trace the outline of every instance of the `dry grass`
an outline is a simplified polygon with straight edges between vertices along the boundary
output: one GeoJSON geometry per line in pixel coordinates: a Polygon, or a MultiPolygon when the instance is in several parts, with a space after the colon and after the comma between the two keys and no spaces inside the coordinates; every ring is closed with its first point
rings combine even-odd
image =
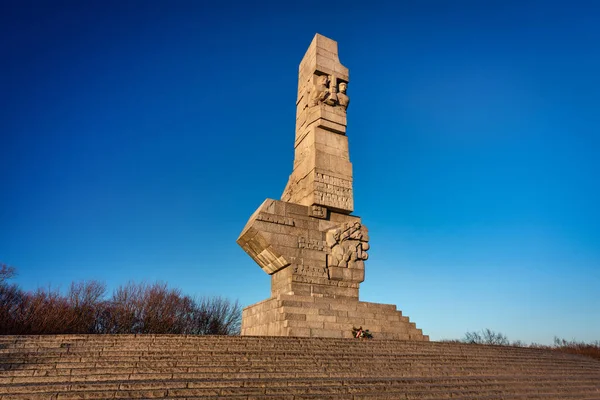
{"type": "Polygon", "coordinates": [[[517,341],[509,342],[506,336],[501,333],[495,332],[489,329],[485,329],[479,332],[467,332],[462,340],[442,340],[442,342],[453,343],[479,344],[488,345],[509,345],[517,347],[524,347],[545,349],[572,354],[582,355],[591,357],[600,361],[600,341],[590,342],[592,343],[578,342],[574,340],[570,341],[556,337],[553,345],[543,345],[535,343],[529,344],[519,340],[517,341]]]}
{"type": "MultiPolygon", "coordinates": [[[[587,356],[600,360],[600,341],[596,341],[591,343],[587,343],[574,341],[568,341],[564,339],[555,338],[553,346],[546,347],[556,351],[587,356]]],[[[535,345],[531,346],[535,348],[535,345]]]]}

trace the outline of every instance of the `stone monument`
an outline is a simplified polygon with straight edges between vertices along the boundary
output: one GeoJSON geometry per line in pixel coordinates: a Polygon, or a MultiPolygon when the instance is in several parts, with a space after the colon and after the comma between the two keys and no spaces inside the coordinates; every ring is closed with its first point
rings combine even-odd
{"type": "Polygon", "coordinates": [[[368,329],[376,338],[416,340],[429,340],[393,305],[359,302],[359,286],[365,277],[365,261],[368,257],[369,235],[360,218],[352,215],[353,209],[352,165],[349,158],[348,138],[346,134],[346,115],[350,100],[348,95],[349,71],[339,62],[337,42],[316,34],[299,66],[293,171],[280,200],[266,199],[250,218],[237,242],[271,278],[271,298],[245,308],[242,315],[242,335],[274,336],[352,337],[352,327],[368,329]]]}

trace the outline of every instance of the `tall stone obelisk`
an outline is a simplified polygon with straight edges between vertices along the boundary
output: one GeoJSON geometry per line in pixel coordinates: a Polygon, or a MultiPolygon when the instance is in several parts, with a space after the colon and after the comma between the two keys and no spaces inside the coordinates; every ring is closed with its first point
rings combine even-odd
{"type": "Polygon", "coordinates": [[[318,34],[314,38],[300,64],[297,100],[294,168],[280,201],[268,199],[253,213],[236,242],[271,276],[271,298],[244,309],[242,317],[242,335],[302,336],[323,337],[352,337],[352,327],[362,327],[371,331],[376,338],[429,340],[393,305],[359,302],[359,284],[364,281],[364,261],[368,258],[369,240],[368,232],[359,217],[350,215],[353,210],[352,165],[349,158],[349,148],[346,133],[346,115],[349,103],[347,91],[349,80],[348,69],[339,62],[337,42],[318,34]]]}

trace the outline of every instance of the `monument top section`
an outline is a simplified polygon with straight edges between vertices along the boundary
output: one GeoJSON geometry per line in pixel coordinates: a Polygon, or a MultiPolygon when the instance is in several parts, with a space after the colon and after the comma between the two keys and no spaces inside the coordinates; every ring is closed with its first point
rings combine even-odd
{"type": "Polygon", "coordinates": [[[316,62],[316,55],[322,56],[321,60],[324,59],[330,59],[337,63],[339,63],[337,42],[318,33],[314,37],[305,54],[299,68],[299,72],[302,73],[302,68],[312,65],[315,67],[313,70],[318,66],[323,73],[329,74],[333,74],[336,72],[345,75],[345,79],[348,80],[348,69],[342,66],[340,67],[333,64],[329,64],[322,62],[316,62]]]}
{"type": "Polygon", "coordinates": [[[346,93],[349,81],[349,70],[339,62],[337,42],[319,34],[316,34],[302,60],[299,67],[297,104],[296,142],[302,138],[310,124],[319,118],[323,119],[322,124],[328,129],[337,133],[346,134],[346,117],[345,113],[349,103],[349,99],[346,93]]]}
{"type": "Polygon", "coordinates": [[[297,104],[302,103],[302,107],[297,111],[301,111],[305,109],[312,98],[313,102],[312,106],[317,104],[314,97],[305,98],[305,95],[317,84],[322,84],[329,89],[329,93],[332,97],[322,100],[327,104],[334,105],[337,100],[336,94],[339,92],[339,84],[343,84],[347,87],[349,80],[349,70],[341,64],[339,60],[337,42],[319,34],[316,34],[313,39],[299,66],[299,72],[297,104]],[[306,103],[301,101],[306,99],[306,103]]]}
{"type": "Polygon", "coordinates": [[[349,157],[348,141],[345,136],[347,122],[346,113],[350,100],[347,93],[349,81],[349,70],[339,62],[337,42],[316,33],[299,66],[297,103],[294,168],[281,199],[284,201],[313,207],[316,215],[326,215],[327,210],[348,214],[353,211],[352,168],[349,157]]]}

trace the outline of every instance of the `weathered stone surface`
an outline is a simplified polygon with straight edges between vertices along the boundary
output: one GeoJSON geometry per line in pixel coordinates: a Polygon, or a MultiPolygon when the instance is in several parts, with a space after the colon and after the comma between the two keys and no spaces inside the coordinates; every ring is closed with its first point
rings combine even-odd
{"type": "Polygon", "coordinates": [[[311,216],[312,207],[297,205],[271,199],[267,199],[251,217],[237,241],[240,246],[256,261],[263,270],[272,276],[272,295],[283,294],[317,294],[327,297],[350,297],[358,299],[358,284],[364,280],[364,262],[368,245],[368,232],[355,217],[340,215],[337,223],[325,224],[321,222],[329,218],[311,216]]]}
{"type": "Polygon", "coordinates": [[[349,159],[348,144],[346,133],[346,111],[349,101],[347,90],[349,78],[348,69],[339,62],[337,42],[317,34],[310,45],[300,65],[299,71],[296,119],[296,132],[294,168],[281,200],[310,206],[317,205],[345,214],[353,212],[352,174],[352,166],[349,159]]]}
{"type": "Polygon", "coordinates": [[[371,307],[369,303],[359,302],[359,285],[365,278],[365,264],[370,246],[368,231],[359,217],[350,215],[354,208],[352,170],[346,133],[346,114],[350,99],[347,93],[349,78],[348,69],[339,62],[337,42],[317,34],[314,38],[300,64],[299,72],[293,171],[280,200],[266,199],[250,218],[237,242],[271,278],[271,299],[246,308],[243,313],[242,335],[350,337],[353,327],[363,325],[383,338],[429,340],[393,306],[371,307]]]}
{"type": "Polygon", "coordinates": [[[289,295],[281,294],[270,299],[243,309],[242,328],[242,335],[259,336],[270,336],[277,331],[279,336],[330,337],[351,338],[352,328],[362,326],[374,333],[378,337],[389,339],[416,340],[425,341],[429,339],[407,319],[403,320],[402,313],[392,305],[361,302],[351,298],[343,299],[329,298],[325,301],[310,295],[289,295]]]}
{"type": "MultiPolygon", "coordinates": [[[[340,336],[347,323],[333,321],[318,314],[308,314],[315,327],[288,327],[292,337],[259,337],[176,335],[90,335],[73,339],[70,335],[0,336],[0,400],[152,398],[225,399],[442,399],[597,399],[600,392],[600,362],[588,357],[539,349],[411,341],[346,339],[340,336]],[[34,374],[39,371],[67,371],[60,380],[47,383],[34,374]],[[90,368],[83,359],[103,360],[90,368]]],[[[276,306],[311,304],[320,307],[328,302],[316,298],[280,295],[276,306]]],[[[383,309],[393,311],[395,306],[358,302],[357,308],[363,308],[376,315],[383,309]]],[[[384,324],[376,337],[386,336],[387,330],[384,324]]],[[[294,319],[289,319],[287,325],[297,325],[294,319]]]]}

